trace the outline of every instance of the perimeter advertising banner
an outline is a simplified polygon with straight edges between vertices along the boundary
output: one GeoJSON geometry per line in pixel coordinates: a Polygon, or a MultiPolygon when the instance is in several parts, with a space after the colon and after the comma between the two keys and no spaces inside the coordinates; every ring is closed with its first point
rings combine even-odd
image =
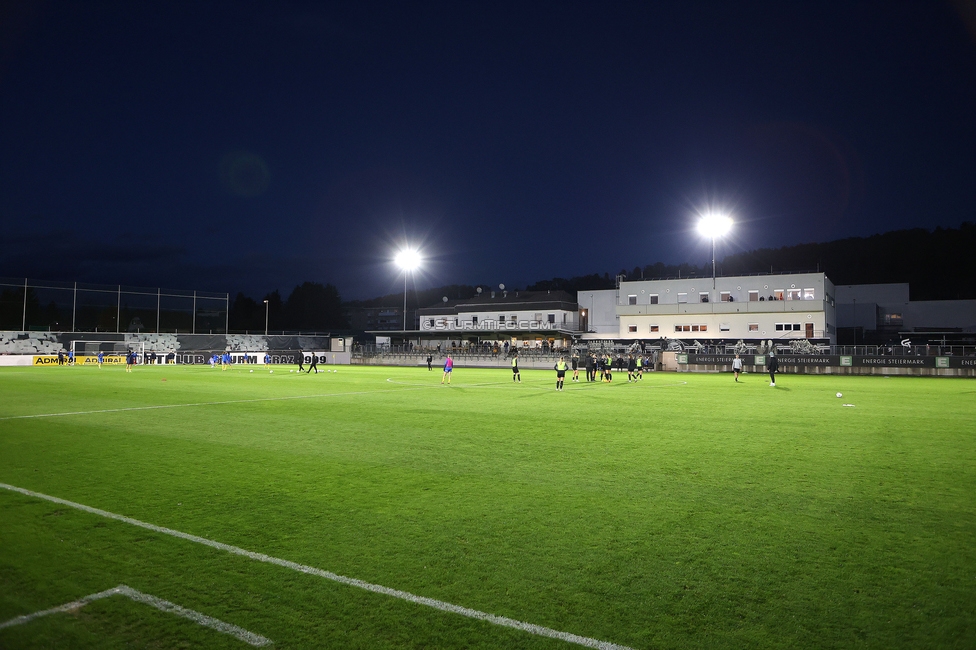
{"type": "MultiPolygon", "coordinates": [[[[271,364],[298,364],[299,355],[303,355],[303,365],[310,364],[314,353],[318,365],[330,365],[335,362],[333,353],[324,351],[290,351],[275,350],[267,352],[271,364]]],[[[193,351],[182,351],[157,357],[156,365],[172,364],[187,365],[208,365],[213,354],[222,355],[225,350],[197,350],[193,351]]],[[[264,364],[265,352],[261,352],[231,352],[231,364],[264,364]]],[[[59,367],[57,355],[16,355],[18,360],[30,359],[30,365],[37,367],[59,367]]],[[[75,355],[75,365],[93,366],[98,364],[97,355],[75,355]]],[[[102,361],[106,365],[125,365],[125,355],[105,354],[102,361]]],[[[144,356],[137,355],[137,363],[141,365],[149,363],[144,356]]],[[[68,366],[68,359],[65,355],[63,366],[68,366]]],[[[1,365],[28,365],[23,362],[16,364],[0,364],[1,365]]],[[[15,355],[9,355],[12,360],[15,355]]]]}
{"type": "MultiPolygon", "coordinates": [[[[263,365],[265,361],[265,355],[269,355],[269,362],[274,365],[287,364],[298,365],[298,361],[301,355],[304,366],[311,363],[312,355],[316,355],[316,364],[327,365],[334,363],[335,354],[326,351],[276,350],[252,352],[230,352],[231,364],[242,364],[263,365]]],[[[226,350],[196,350],[192,351],[180,351],[168,362],[182,365],[208,365],[213,355],[222,355],[226,350]]]]}
{"type": "MultiPolygon", "coordinates": [[[[866,356],[844,355],[776,355],[780,366],[863,367],[892,368],[976,368],[976,357],[938,356],[866,356]]],[[[731,366],[734,355],[716,355],[689,353],[677,354],[679,364],[724,365],[731,366]]],[[[745,366],[765,366],[767,361],[767,355],[739,355],[745,366]]]]}
{"type": "MultiPolygon", "coordinates": [[[[36,366],[59,366],[57,355],[33,355],[31,365],[36,366]]],[[[76,355],[75,360],[75,365],[97,365],[98,360],[96,355],[76,355]]],[[[107,365],[125,365],[125,357],[122,355],[109,355],[107,354],[103,356],[103,363],[107,365]]],[[[63,365],[68,365],[68,359],[65,355],[63,365]]]]}

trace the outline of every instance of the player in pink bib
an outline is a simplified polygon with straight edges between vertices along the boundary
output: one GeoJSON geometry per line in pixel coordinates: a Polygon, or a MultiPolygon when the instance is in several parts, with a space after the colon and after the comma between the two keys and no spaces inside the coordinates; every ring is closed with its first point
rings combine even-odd
{"type": "Polygon", "coordinates": [[[448,355],[445,362],[444,366],[444,370],[441,383],[444,384],[446,378],[447,384],[451,384],[451,376],[453,368],[453,361],[452,356],[448,355]]]}

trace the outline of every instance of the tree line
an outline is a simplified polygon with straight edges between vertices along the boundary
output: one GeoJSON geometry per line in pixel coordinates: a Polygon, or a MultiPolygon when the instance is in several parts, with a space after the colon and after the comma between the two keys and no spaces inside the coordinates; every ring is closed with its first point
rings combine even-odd
{"type": "Polygon", "coordinates": [[[259,301],[239,292],[231,303],[229,318],[231,331],[264,331],[266,318],[268,331],[325,331],[346,329],[348,324],[343,312],[343,304],[336,285],[306,281],[294,288],[287,298],[283,300],[278,290],[268,293],[259,301]]]}

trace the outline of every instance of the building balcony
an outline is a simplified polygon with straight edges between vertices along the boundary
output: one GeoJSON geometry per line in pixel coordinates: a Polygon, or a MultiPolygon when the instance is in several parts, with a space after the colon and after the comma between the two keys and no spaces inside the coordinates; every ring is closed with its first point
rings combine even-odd
{"type": "Polygon", "coordinates": [[[825,303],[820,300],[784,300],[782,301],[734,302],[682,303],[623,305],[616,305],[617,316],[701,314],[769,313],[814,312],[825,312],[825,303]]]}

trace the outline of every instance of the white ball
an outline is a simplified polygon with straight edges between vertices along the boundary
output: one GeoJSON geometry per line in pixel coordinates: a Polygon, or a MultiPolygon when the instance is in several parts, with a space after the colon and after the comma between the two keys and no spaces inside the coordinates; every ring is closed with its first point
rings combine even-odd
{"type": "Polygon", "coordinates": [[[837,398],[842,398],[843,396],[843,394],[839,392],[835,394],[837,398]]]}
{"type": "Polygon", "coordinates": [[[273,374],[273,370],[271,370],[270,369],[269,374],[273,374]]]}
{"type": "Polygon", "coordinates": [[[248,371],[251,373],[253,373],[253,369],[252,369],[248,371]]]}

